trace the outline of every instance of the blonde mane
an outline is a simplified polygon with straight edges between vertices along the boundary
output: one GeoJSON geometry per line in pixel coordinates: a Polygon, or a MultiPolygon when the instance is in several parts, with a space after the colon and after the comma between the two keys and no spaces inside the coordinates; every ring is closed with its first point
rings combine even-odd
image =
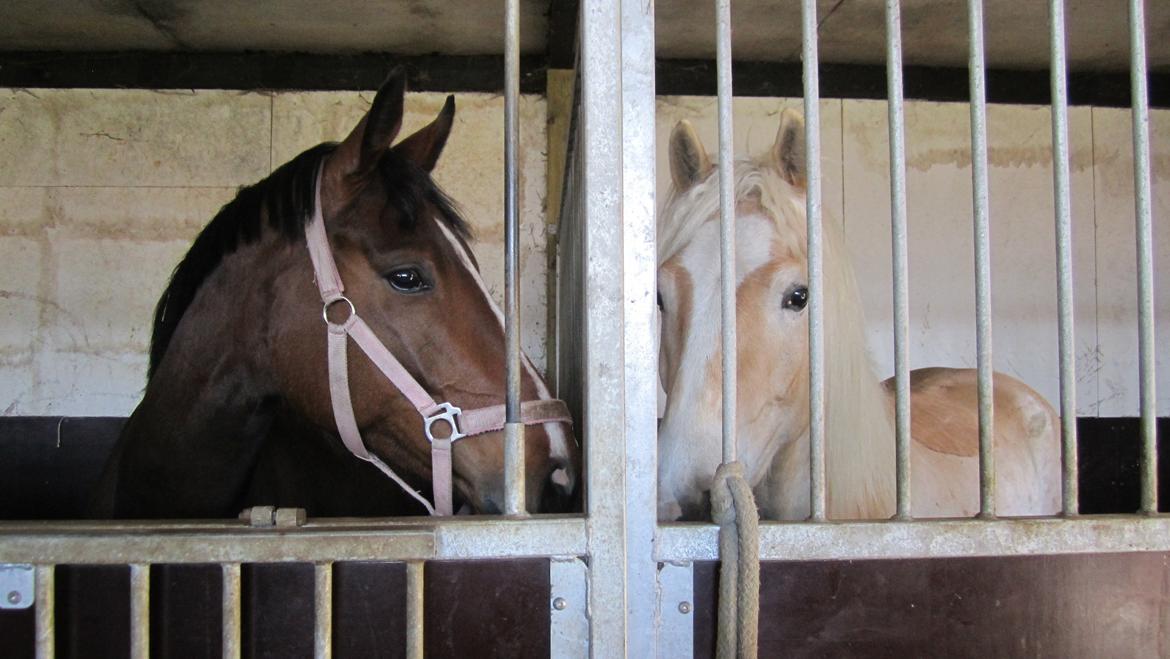
{"type": "MultiPolygon", "coordinates": [[[[823,221],[823,271],[826,300],[824,308],[825,347],[827,503],[829,517],[839,519],[888,517],[894,513],[894,436],[888,397],[874,372],[866,350],[865,327],[859,290],[841,229],[835,220],[823,221]]],[[[756,196],[773,221],[777,238],[807,263],[805,193],[783,180],[770,162],[751,159],[737,159],[735,167],[735,192],[737,201],[756,196]]],[[[658,218],[658,265],[685,247],[702,225],[719,217],[718,177],[713,171],[704,180],[679,193],[673,185],[658,218]]],[[[798,441],[807,442],[807,434],[798,441]]]]}

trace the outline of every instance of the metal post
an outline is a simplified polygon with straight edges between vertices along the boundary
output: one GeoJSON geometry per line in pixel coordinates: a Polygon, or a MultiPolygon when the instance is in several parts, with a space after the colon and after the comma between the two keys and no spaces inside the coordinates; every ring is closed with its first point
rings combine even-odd
{"type": "Polygon", "coordinates": [[[36,659],[53,659],[55,655],[55,565],[38,565],[35,569],[35,582],[36,620],[35,624],[36,640],[36,659]]]}
{"type": "Polygon", "coordinates": [[[132,659],[150,659],[150,612],[149,607],[150,587],[150,564],[131,564],[130,569],[130,652],[132,659]]]}
{"type": "Polygon", "coordinates": [[[504,513],[510,515],[522,515],[528,513],[525,506],[524,431],[520,408],[521,373],[519,281],[518,154],[519,130],[518,112],[519,92],[519,0],[505,0],[505,305],[506,377],[507,381],[505,431],[505,490],[504,513]]]}
{"type": "Polygon", "coordinates": [[[1149,149],[1149,123],[1144,5],[1143,0],[1129,0],[1129,10],[1134,168],[1136,240],[1137,244],[1140,419],[1142,444],[1142,488],[1141,511],[1148,514],[1157,513],[1156,389],[1155,384],[1155,329],[1153,281],[1151,183],[1151,165],[1149,149]]]}
{"type": "Polygon", "coordinates": [[[718,143],[718,171],[720,199],[721,310],[722,384],[722,458],[724,463],[735,462],[737,454],[736,421],[737,398],[736,267],[735,190],[732,119],[731,23],[730,0],[716,0],[718,143]]]}
{"type": "Polygon", "coordinates": [[[993,433],[992,350],[990,294],[990,268],[987,135],[982,0],[968,0],[969,42],[969,69],[974,221],[977,349],[980,486],[980,517],[994,517],[996,513],[995,488],[996,477],[993,433]]]}
{"type": "Polygon", "coordinates": [[[902,42],[899,0],[887,0],[886,7],[888,115],[889,134],[893,285],[896,459],[897,519],[910,519],[912,502],[910,464],[910,449],[911,431],[908,341],[909,327],[908,256],[905,165],[904,108],[902,71],[902,42]]]}
{"type": "Polygon", "coordinates": [[[407,575],[406,616],[406,655],[408,659],[421,659],[424,655],[424,572],[425,564],[419,560],[406,563],[407,575]]]}
{"type": "Polygon", "coordinates": [[[824,382],[823,318],[824,310],[822,252],[819,94],[819,85],[816,0],[802,0],[802,45],[807,183],[806,211],[809,290],[809,314],[810,470],[811,520],[822,521],[826,520],[824,382]]]}
{"type": "Polygon", "coordinates": [[[1068,136],[1067,70],[1065,37],[1064,0],[1050,0],[1051,96],[1055,216],[1056,228],[1060,404],[1062,448],[1062,512],[1066,517],[1078,514],[1078,486],[1074,330],[1071,211],[1070,196],[1070,162],[1068,136]]]}
{"type": "Polygon", "coordinates": [[[332,572],[333,564],[329,562],[315,563],[315,577],[314,606],[315,612],[314,655],[316,659],[329,659],[332,655],[332,641],[333,595],[332,572]]]}
{"type": "Polygon", "coordinates": [[[227,659],[238,659],[241,655],[241,569],[239,563],[226,563],[221,565],[222,573],[222,595],[221,599],[222,613],[221,631],[222,643],[222,658],[227,659]]]}

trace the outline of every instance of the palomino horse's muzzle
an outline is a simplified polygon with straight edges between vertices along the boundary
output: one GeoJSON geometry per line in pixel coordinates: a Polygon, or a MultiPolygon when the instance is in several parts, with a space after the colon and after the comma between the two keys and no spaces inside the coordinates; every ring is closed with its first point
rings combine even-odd
{"type": "MultiPolygon", "coordinates": [[[[373,464],[424,506],[431,515],[451,515],[453,511],[452,482],[452,446],[461,439],[504,429],[506,419],[504,404],[465,411],[449,402],[437,403],[391,353],[358,314],[353,302],[344,296],[344,288],[332,254],[324,224],[320,198],[321,172],[317,172],[313,217],[306,230],[306,240],[323,305],[323,316],[328,329],[328,361],[331,402],[339,434],[347,449],[355,456],[373,464]],[[434,506],[410,486],[376,455],[368,451],[360,435],[353,410],[347,373],[347,347],[350,337],[385,376],[413,405],[424,421],[424,432],[431,447],[434,506]],[[328,312],[334,304],[343,304],[349,307],[348,317],[341,323],[331,322],[328,312]]],[[[565,402],[558,400],[535,400],[521,403],[521,421],[525,426],[552,423],[572,424],[565,402]]]]}

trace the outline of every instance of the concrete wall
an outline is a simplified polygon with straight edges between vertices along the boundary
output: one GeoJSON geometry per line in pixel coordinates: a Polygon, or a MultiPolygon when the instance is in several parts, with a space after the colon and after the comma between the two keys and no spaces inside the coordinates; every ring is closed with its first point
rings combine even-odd
{"type": "MultiPolygon", "coordinates": [[[[1135,248],[1131,126],[1129,110],[1081,107],[1070,110],[1078,414],[1096,416],[1130,416],[1138,413],[1135,248]]],[[[994,368],[1025,380],[1055,403],[1057,396],[1056,300],[1050,111],[1047,107],[993,106],[988,109],[994,368]]],[[[968,105],[908,101],[906,105],[910,265],[910,349],[912,368],[934,365],[974,367],[975,359],[972,206],[968,105]]],[[[893,371],[887,112],[885,101],[822,101],[823,199],[826,216],[843,224],[863,295],[873,359],[883,378],[893,371]]],[[[1170,111],[1154,111],[1150,124],[1154,169],[1155,297],[1159,335],[1157,350],[1159,414],[1170,414],[1170,221],[1170,111]]],[[[665,155],[670,131],[679,118],[691,119],[712,154],[717,145],[713,98],[663,97],[658,106],[659,190],[665,190],[670,177],[665,155]]],[[[800,107],[800,100],[743,98],[735,100],[735,137],[737,153],[761,153],[773,143],[782,106],[800,107]]]]}
{"type": "MultiPolygon", "coordinates": [[[[231,91],[169,92],[102,90],[0,90],[0,415],[126,415],[135,407],[143,389],[152,310],[171,271],[201,228],[240,186],[255,182],[304,149],[322,141],[342,139],[370,104],[371,93],[243,93],[231,91]]],[[[493,95],[459,94],[456,126],[434,176],[459,203],[479,239],[474,248],[494,295],[502,299],[503,101],[493,95]]],[[[521,102],[521,192],[524,347],[542,365],[545,349],[544,100],[526,96],[521,102]]],[[[404,132],[433,120],[446,96],[442,94],[410,94],[404,132]]]]}

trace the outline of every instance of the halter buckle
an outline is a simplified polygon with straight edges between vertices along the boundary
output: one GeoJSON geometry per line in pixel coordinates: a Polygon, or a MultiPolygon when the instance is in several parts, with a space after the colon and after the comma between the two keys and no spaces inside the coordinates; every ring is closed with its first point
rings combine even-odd
{"type": "Polygon", "coordinates": [[[466,436],[460,429],[457,421],[462,412],[461,408],[455,406],[448,402],[437,404],[438,411],[435,412],[428,416],[424,417],[425,425],[425,431],[428,441],[432,443],[437,439],[432,432],[433,424],[438,421],[445,421],[450,428],[450,435],[444,439],[448,439],[452,443],[466,436]]]}

